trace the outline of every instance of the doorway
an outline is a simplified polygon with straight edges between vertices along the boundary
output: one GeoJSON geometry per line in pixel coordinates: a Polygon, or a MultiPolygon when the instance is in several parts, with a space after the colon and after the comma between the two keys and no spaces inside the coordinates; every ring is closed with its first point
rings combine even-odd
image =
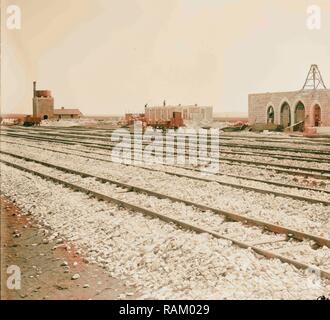
{"type": "Polygon", "coordinates": [[[296,131],[302,131],[304,130],[305,112],[305,108],[303,104],[304,103],[299,102],[296,107],[295,110],[295,124],[297,124],[294,129],[296,131]]]}
{"type": "Polygon", "coordinates": [[[316,105],[314,108],[314,126],[317,127],[321,126],[321,109],[319,105],[316,105]]]}
{"type": "Polygon", "coordinates": [[[291,126],[291,118],[290,107],[288,103],[284,103],[281,108],[281,125],[284,129],[290,126],[291,126]]]}
{"type": "Polygon", "coordinates": [[[267,111],[267,124],[274,124],[275,117],[274,108],[271,106],[270,106],[267,111]]]}

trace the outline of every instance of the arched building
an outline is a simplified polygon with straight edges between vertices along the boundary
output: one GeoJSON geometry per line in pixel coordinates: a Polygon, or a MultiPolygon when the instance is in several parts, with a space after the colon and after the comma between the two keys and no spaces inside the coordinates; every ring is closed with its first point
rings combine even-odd
{"type": "Polygon", "coordinates": [[[320,73],[316,65],[312,65],[304,86],[302,90],[290,92],[282,92],[251,94],[249,96],[249,124],[272,124],[281,125],[284,129],[288,129],[296,131],[302,131],[309,127],[330,127],[330,90],[326,89],[320,73]]]}

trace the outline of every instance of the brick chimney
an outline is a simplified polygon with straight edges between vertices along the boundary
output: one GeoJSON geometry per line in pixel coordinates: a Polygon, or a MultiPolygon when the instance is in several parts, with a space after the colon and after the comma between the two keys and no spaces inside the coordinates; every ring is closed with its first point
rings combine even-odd
{"type": "Polygon", "coordinates": [[[33,96],[35,99],[36,95],[36,81],[33,81],[33,96]]]}

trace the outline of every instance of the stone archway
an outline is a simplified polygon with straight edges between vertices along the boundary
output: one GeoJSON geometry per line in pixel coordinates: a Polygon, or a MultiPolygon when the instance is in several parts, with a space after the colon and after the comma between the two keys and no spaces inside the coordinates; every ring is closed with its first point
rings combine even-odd
{"type": "Polygon", "coordinates": [[[295,116],[294,123],[297,124],[294,128],[294,131],[302,131],[304,130],[305,114],[305,107],[303,103],[301,102],[300,102],[296,105],[295,109],[294,118],[295,116]]]}
{"type": "Polygon", "coordinates": [[[284,103],[283,103],[281,107],[280,122],[281,125],[284,129],[290,126],[291,126],[291,112],[289,104],[286,102],[284,103]]]}
{"type": "Polygon", "coordinates": [[[315,105],[313,109],[313,124],[316,128],[317,127],[321,126],[321,107],[319,105],[315,105]]]}
{"type": "Polygon", "coordinates": [[[48,120],[49,116],[48,118],[48,115],[44,115],[43,118],[43,120],[48,120]]]}
{"type": "Polygon", "coordinates": [[[273,106],[269,106],[267,110],[267,124],[274,124],[275,118],[275,114],[273,106]]]}

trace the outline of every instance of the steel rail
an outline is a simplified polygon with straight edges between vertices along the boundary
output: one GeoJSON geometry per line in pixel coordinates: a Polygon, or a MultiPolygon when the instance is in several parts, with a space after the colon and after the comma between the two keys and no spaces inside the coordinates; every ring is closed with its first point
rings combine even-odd
{"type": "MultiPolygon", "coordinates": [[[[289,198],[301,201],[312,203],[322,204],[328,206],[330,205],[330,202],[324,200],[312,198],[308,198],[301,196],[296,195],[283,192],[274,191],[261,189],[259,188],[246,186],[238,184],[219,181],[200,177],[198,180],[206,182],[215,182],[221,185],[238,189],[244,189],[255,192],[263,194],[273,194],[280,197],[289,198]]],[[[22,156],[6,151],[0,150],[0,154],[5,154],[11,156],[28,161],[33,161],[40,164],[47,165],[51,165],[45,162],[22,156]]],[[[183,174],[173,174],[173,175],[191,179],[191,176],[183,174]]],[[[59,165],[58,168],[62,168],[59,165]]],[[[168,172],[163,171],[164,173],[168,172]]],[[[198,179],[193,179],[196,180],[198,179]]]]}
{"type": "MultiPolygon", "coordinates": [[[[219,157],[219,161],[234,163],[234,162],[241,163],[253,167],[263,166],[270,167],[276,167],[270,169],[278,172],[282,172],[294,174],[298,175],[314,177],[320,179],[330,179],[330,170],[326,169],[312,168],[302,168],[298,166],[292,166],[279,164],[275,164],[264,162],[250,160],[232,159],[223,157],[219,157]],[[301,171],[286,170],[288,169],[295,169],[301,171]],[[329,174],[327,175],[323,174],[329,174]]],[[[71,140],[59,139],[47,138],[39,136],[35,136],[15,134],[2,134],[1,135],[24,138],[32,140],[49,141],[57,142],[74,145],[79,144],[100,149],[108,150],[112,150],[111,145],[109,148],[104,144],[98,144],[94,143],[71,140]]],[[[123,149],[129,150],[133,150],[133,147],[128,148],[123,146],[123,149]]],[[[162,155],[166,154],[165,150],[161,153],[156,153],[162,155]]],[[[209,160],[208,158],[204,160],[209,160]]]]}
{"type": "MultiPolygon", "coordinates": [[[[233,174],[213,173],[214,175],[219,176],[226,176],[244,180],[252,181],[281,187],[297,189],[317,192],[330,194],[330,191],[320,189],[294,185],[285,184],[285,183],[265,181],[265,180],[234,175],[233,174]]],[[[254,188],[238,184],[229,183],[207,178],[203,177],[199,177],[181,173],[171,172],[173,171],[155,169],[147,167],[141,165],[129,164],[122,163],[122,165],[127,166],[133,166],[142,169],[155,172],[159,172],[160,171],[170,175],[208,182],[215,182],[221,184],[227,184],[233,187],[243,188],[241,187],[254,188]]],[[[21,145],[57,153],[75,156],[109,163],[118,163],[111,160],[95,157],[88,156],[80,154],[64,151],[56,150],[38,146],[28,145],[21,143],[4,141],[5,143],[21,145]]],[[[86,153],[95,154],[106,156],[111,156],[104,153],[100,153],[89,151],[83,150],[79,150],[72,148],[65,147],[66,149],[78,152],[86,153]]],[[[167,167],[171,167],[179,169],[183,169],[189,171],[200,172],[200,170],[186,167],[172,165],[170,166],[168,165],[167,167]]],[[[312,202],[321,202],[324,200],[315,199],[315,201],[309,198],[303,197],[301,200],[312,202]]],[[[266,193],[274,193],[275,191],[269,191],[257,188],[251,191],[263,190],[266,193]]],[[[285,196],[290,197],[290,194],[285,193],[281,193],[280,196],[285,196]]],[[[324,204],[328,205],[330,202],[326,201],[325,200],[324,204]]],[[[296,195],[292,195],[295,197],[300,197],[296,195]]]]}
{"type": "Polygon", "coordinates": [[[265,250],[253,245],[224,236],[220,234],[197,226],[193,224],[187,223],[153,211],[136,205],[98,192],[82,187],[78,185],[31,169],[0,159],[0,162],[17,169],[32,174],[59,184],[76,191],[84,193],[91,197],[95,198],[98,200],[104,201],[118,205],[132,211],[141,213],[147,216],[161,220],[168,223],[172,223],[181,228],[198,233],[205,233],[209,234],[215,238],[229,241],[233,244],[244,249],[249,249],[262,256],[268,259],[279,259],[281,262],[290,264],[299,269],[308,270],[312,270],[318,273],[322,278],[330,279],[330,272],[321,269],[315,266],[312,266],[294,259],[289,258],[271,251],[265,250]]]}
{"type": "Polygon", "coordinates": [[[236,213],[221,210],[180,198],[171,196],[140,187],[130,184],[124,183],[114,179],[105,178],[85,172],[75,170],[65,167],[38,160],[0,151],[2,153],[28,162],[32,162],[51,168],[61,171],[77,175],[86,178],[86,177],[93,178],[103,183],[110,183],[124,188],[128,190],[146,194],[162,199],[168,199],[175,202],[181,202],[200,209],[203,211],[210,211],[219,215],[225,216],[228,219],[235,221],[242,222],[249,225],[258,226],[275,233],[289,235],[291,237],[301,241],[306,239],[311,240],[322,246],[326,246],[330,248],[330,239],[325,238],[313,235],[278,225],[266,222],[262,220],[252,218],[236,213]]]}
{"type": "MultiPolygon", "coordinates": [[[[330,163],[328,159],[319,158],[315,157],[303,157],[303,158],[291,155],[280,155],[275,153],[259,152],[250,152],[221,150],[220,153],[225,154],[239,155],[246,156],[252,156],[269,157],[277,159],[284,159],[291,160],[308,162],[323,163],[330,163]]],[[[104,141],[109,141],[109,139],[102,136],[89,135],[83,134],[85,135],[76,134],[69,132],[66,134],[58,134],[53,132],[49,133],[44,133],[43,135],[56,137],[58,136],[67,138],[71,137],[75,139],[89,140],[104,141]]],[[[168,145],[176,145],[174,144],[164,143],[164,148],[168,145]]],[[[185,146],[185,150],[189,148],[188,146],[185,146]]],[[[115,144],[109,144],[109,146],[113,146],[115,144]]],[[[189,143],[196,144],[193,141],[189,143]]],[[[220,149],[222,146],[220,142],[220,149]]],[[[197,145],[201,143],[197,142],[197,145]]]]}
{"type": "MultiPolygon", "coordinates": [[[[251,149],[271,150],[280,151],[284,151],[306,153],[318,154],[325,155],[330,155],[330,150],[302,149],[294,148],[279,146],[266,146],[258,144],[259,145],[248,145],[236,143],[221,142],[221,146],[227,146],[236,148],[251,149]]],[[[43,132],[44,135],[61,136],[67,137],[69,136],[74,137],[75,135],[69,132],[65,133],[57,133],[53,131],[48,132],[43,132]]],[[[19,132],[26,132],[26,129],[10,129],[6,131],[19,132]]],[[[108,137],[105,135],[101,135],[100,138],[95,137],[95,138],[91,135],[89,139],[97,139],[102,141],[102,137],[108,137]]],[[[243,139],[238,136],[237,140],[245,140],[250,141],[251,138],[244,137],[243,139]]],[[[108,136],[116,136],[120,137],[124,134],[115,133],[108,136]]],[[[129,133],[125,136],[131,135],[129,136],[134,136],[134,133],[129,133]]],[[[226,139],[224,135],[220,135],[220,141],[221,138],[226,139]]],[[[182,137],[189,138],[189,135],[182,135],[182,137]]],[[[77,137],[81,138],[83,135],[76,134],[77,137]]],[[[86,139],[88,138],[88,135],[85,135],[86,139]]],[[[37,132],[38,130],[33,129],[37,132]]],[[[34,132],[31,131],[27,133],[34,132]]],[[[136,138],[139,139],[139,137],[136,138]]],[[[176,135],[179,136],[181,135],[176,135]]],[[[228,139],[231,140],[233,139],[228,139]]]]}

